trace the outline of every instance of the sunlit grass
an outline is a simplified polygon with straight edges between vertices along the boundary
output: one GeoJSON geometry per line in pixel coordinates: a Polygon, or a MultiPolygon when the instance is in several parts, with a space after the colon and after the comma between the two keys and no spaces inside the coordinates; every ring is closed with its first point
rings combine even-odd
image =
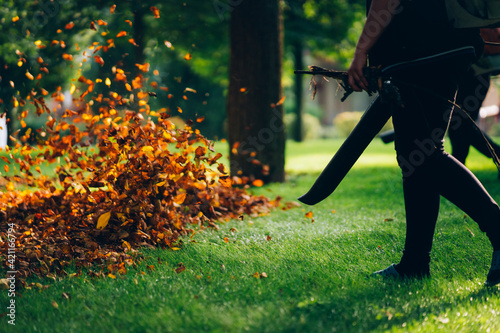
{"type": "MultiPolygon", "coordinates": [[[[47,287],[21,291],[22,297],[17,297],[16,329],[21,332],[289,332],[489,332],[500,332],[500,288],[485,289],[483,285],[491,257],[491,247],[477,225],[447,201],[443,201],[435,236],[431,267],[432,278],[417,281],[381,280],[368,277],[373,272],[399,260],[404,242],[405,225],[401,181],[392,146],[374,141],[334,194],[315,207],[303,206],[286,211],[276,210],[271,215],[222,223],[219,231],[209,230],[198,231],[192,239],[186,239],[182,250],[142,249],[146,259],[142,265],[115,279],[98,279],[86,277],[64,278],[58,281],[31,279],[47,287]],[[186,268],[183,272],[175,273],[181,262],[186,268]],[[314,219],[305,216],[310,210],[314,219]]],[[[282,196],[284,201],[293,201],[307,190],[342,141],[318,141],[299,143],[289,142],[287,148],[287,183],[275,184],[252,190],[271,197],[282,196]]],[[[500,201],[500,185],[493,162],[472,151],[468,162],[495,199],[500,201]]],[[[7,324],[7,317],[0,317],[0,330],[11,329],[7,324]]],[[[8,301],[6,292],[1,292],[0,299],[2,306],[8,301]]]]}

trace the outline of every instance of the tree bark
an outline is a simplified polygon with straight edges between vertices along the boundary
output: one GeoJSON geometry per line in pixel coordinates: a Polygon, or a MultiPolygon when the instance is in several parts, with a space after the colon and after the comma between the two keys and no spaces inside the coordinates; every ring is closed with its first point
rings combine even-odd
{"type": "Polygon", "coordinates": [[[231,53],[229,70],[230,80],[227,101],[228,129],[228,135],[230,147],[230,160],[231,176],[244,176],[262,180],[266,183],[271,182],[283,182],[285,177],[284,167],[285,137],[283,118],[282,87],[281,82],[283,43],[280,0],[242,0],[232,8],[230,28],[231,53]]]}

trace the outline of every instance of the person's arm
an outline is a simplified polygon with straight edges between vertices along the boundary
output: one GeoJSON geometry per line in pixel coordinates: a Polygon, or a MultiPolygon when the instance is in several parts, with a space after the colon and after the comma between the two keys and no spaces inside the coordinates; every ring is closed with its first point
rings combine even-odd
{"type": "Polygon", "coordinates": [[[349,85],[356,91],[367,90],[368,83],[364,75],[363,70],[366,66],[368,53],[375,44],[386,28],[390,23],[394,15],[399,9],[400,0],[373,0],[371,4],[363,30],[357,44],[354,56],[348,71],[349,77],[349,85]]]}

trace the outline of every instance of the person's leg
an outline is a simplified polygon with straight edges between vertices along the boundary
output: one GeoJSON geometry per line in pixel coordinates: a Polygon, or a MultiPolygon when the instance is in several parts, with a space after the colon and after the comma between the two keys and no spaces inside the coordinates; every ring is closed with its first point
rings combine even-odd
{"type": "Polygon", "coordinates": [[[420,276],[429,274],[430,254],[434,232],[439,210],[440,194],[433,177],[434,167],[431,162],[443,149],[443,139],[448,123],[448,117],[443,116],[445,110],[449,110],[451,106],[446,100],[454,98],[455,86],[445,80],[441,83],[427,84],[423,87],[436,93],[430,93],[412,85],[400,85],[401,97],[405,104],[405,108],[396,108],[393,113],[393,120],[395,132],[395,146],[398,162],[402,170],[406,220],[406,236],[404,252],[400,263],[396,265],[396,269],[400,274],[408,276],[420,276]]]}
{"type": "Polygon", "coordinates": [[[438,214],[440,194],[444,196],[455,204],[478,223],[480,227],[488,236],[495,250],[500,248],[500,209],[474,175],[453,157],[444,152],[443,139],[449,119],[450,112],[445,111],[451,107],[446,100],[453,100],[454,90],[452,84],[446,80],[426,84],[426,91],[411,86],[407,87],[402,86],[400,90],[406,106],[395,110],[393,117],[396,138],[395,145],[399,163],[403,173],[403,183],[407,224],[407,232],[404,253],[400,263],[395,267],[399,274],[409,276],[428,275],[429,258],[435,226],[438,214]],[[434,92],[430,94],[425,92],[430,90],[434,92]]]}
{"type": "Polygon", "coordinates": [[[448,132],[452,148],[452,155],[464,165],[471,145],[486,157],[493,158],[490,148],[494,151],[498,157],[500,154],[500,146],[495,143],[489,136],[478,128],[472,121],[478,119],[481,106],[485,99],[490,86],[490,75],[486,74],[484,75],[476,76],[470,71],[459,85],[456,102],[462,108],[455,108],[448,132]]]}

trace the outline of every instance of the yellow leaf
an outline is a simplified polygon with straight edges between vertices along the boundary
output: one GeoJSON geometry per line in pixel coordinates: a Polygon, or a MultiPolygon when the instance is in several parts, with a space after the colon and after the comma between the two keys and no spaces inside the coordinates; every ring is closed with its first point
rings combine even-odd
{"type": "Polygon", "coordinates": [[[260,276],[259,272],[255,272],[252,276],[255,278],[259,278],[260,276]]]}
{"type": "Polygon", "coordinates": [[[57,302],[56,301],[52,301],[52,303],[51,303],[54,308],[58,309],[58,307],[59,307],[57,302]]]}
{"type": "Polygon", "coordinates": [[[122,247],[123,245],[124,249],[125,247],[129,249],[127,250],[131,250],[131,246],[127,241],[123,241],[122,247]]]}
{"type": "Polygon", "coordinates": [[[103,214],[99,217],[97,224],[97,229],[101,229],[101,230],[106,227],[108,223],[111,216],[111,211],[108,212],[103,214]]]}
{"type": "Polygon", "coordinates": [[[108,275],[109,278],[116,279],[116,276],[110,273],[108,275]]]}
{"type": "Polygon", "coordinates": [[[6,189],[9,191],[13,191],[15,190],[14,186],[12,182],[8,182],[6,186],[6,189]]]}
{"type": "Polygon", "coordinates": [[[140,149],[144,152],[151,152],[155,149],[151,146],[145,146],[140,149]]]}

